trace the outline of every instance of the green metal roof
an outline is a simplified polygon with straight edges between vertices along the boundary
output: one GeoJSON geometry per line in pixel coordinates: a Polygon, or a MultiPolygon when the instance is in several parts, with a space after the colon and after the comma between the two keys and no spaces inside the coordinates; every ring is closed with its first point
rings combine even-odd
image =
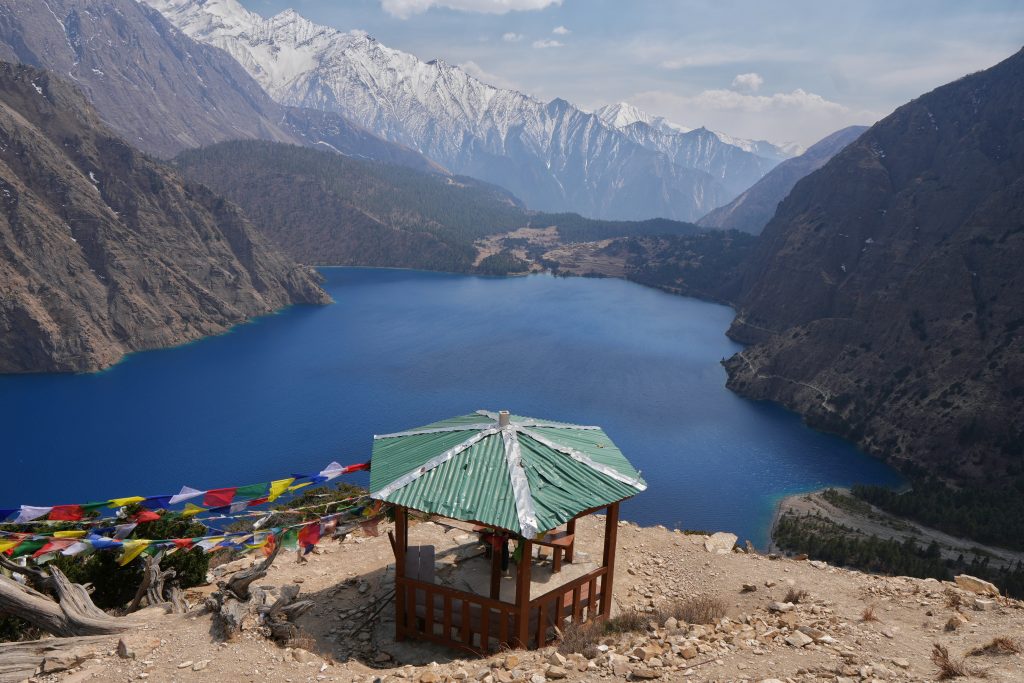
{"type": "Polygon", "coordinates": [[[432,514],[494,526],[528,537],[561,525],[586,510],[619,501],[646,489],[646,484],[606,434],[599,428],[510,415],[509,425],[500,428],[497,413],[480,411],[402,432],[374,437],[370,487],[371,497],[432,514]]]}

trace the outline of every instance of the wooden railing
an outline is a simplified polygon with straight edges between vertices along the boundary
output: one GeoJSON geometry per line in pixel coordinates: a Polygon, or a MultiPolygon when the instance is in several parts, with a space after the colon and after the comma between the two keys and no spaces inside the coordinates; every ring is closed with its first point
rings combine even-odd
{"type": "Polygon", "coordinates": [[[548,641],[547,631],[551,627],[556,626],[562,631],[568,623],[579,623],[607,616],[609,605],[603,605],[604,583],[607,579],[607,567],[601,567],[593,571],[558,587],[541,596],[530,601],[529,610],[531,620],[529,640],[536,642],[536,648],[543,648],[548,641]]]}
{"type": "MultiPolygon", "coordinates": [[[[404,603],[405,621],[396,625],[397,636],[426,640],[482,655],[505,647],[515,647],[519,645],[516,605],[406,577],[399,577],[397,581],[396,599],[404,603]]],[[[555,627],[563,631],[567,623],[579,623],[606,616],[609,606],[602,604],[603,589],[608,569],[602,567],[560,586],[529,602],[524,616],[528,621],[526,641],[521,646],[544,647],[550,640],[547,632],[555,627]]]]}
{"type": "Polygon", "coordinates": [[[404,623],[396,624],[398,636],[428,640],[450,647],[483,654],[510,644],[513,639],[515,615],[515,605],[438,585],[405,577],[397,578],[397,597],[404,602],[406,618],[404,623]]]}

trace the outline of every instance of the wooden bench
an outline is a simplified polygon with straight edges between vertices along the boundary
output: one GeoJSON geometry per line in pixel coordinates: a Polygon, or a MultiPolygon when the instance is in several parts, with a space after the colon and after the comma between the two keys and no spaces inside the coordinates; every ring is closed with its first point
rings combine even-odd
{"type": "Polygon", "coordinates": [[[552,548],[553,560],[552,573],[556,573],[560,572],[563,559],[571,563],[573,558],[574,540],[574,529],[568,529],[565,531],[555,532],[545,534],[542,538],[532,541],[535,545],[552,548]]]}

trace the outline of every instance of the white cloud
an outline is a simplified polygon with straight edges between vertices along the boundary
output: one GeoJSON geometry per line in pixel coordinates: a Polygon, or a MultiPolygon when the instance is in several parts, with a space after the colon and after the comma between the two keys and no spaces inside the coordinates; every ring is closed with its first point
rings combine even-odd
{"type": "Polygon", "coordinates": [[[572,32],[568,28],[562,25],[555,27],[552,31],[552,33],[558,35],[567,35],[572,32]]]}
{"type": "Polygon", "coordinates": [[[414,15],[425,12],[433,7],[441,7],[461,11],[494,14],[503,14],[514,11],[541,10],[553,5],[561,5],[562,0],[381,0],[381,6],[388,13],[401,19],[406,19],[414,15]]]}
{"type": "Polygon", "coordinates": [[[757,73],[751,72],[736,75],[732,82],[732,87],[753,92],[758,91],[765,80],[757,73]]]}
{"type": "Polygon", "coordinates": [[[768,138],[775,142],[795,141],[806,146],[843,127],[855,124],[870,124],[878,118],[877,114],[867,111],[858,111],[799,88],[792,91],[763,95],[748,94],[726,89],[709,89],[692,96],[680,95],[674,92],[661,90],[642,92],[631,98],[636,105],[650,112],[670,119],[687,121],[691,125],[700,125],[738,137],[757,139],[768,138]]]}
{"type": "Polygon", "coordinates": [[[538,49],[557,48],[564,47],[563,43],[557,40],[537,40],[532,43],[532,47],[538,49]]]}
{"type": "Polygon", "coordinates": [[[502,40],[505,42],[517,42],[521,41],[524,37],[523,35],[518,33],[512,32],[507,32],[502,35],[502,40]]]}

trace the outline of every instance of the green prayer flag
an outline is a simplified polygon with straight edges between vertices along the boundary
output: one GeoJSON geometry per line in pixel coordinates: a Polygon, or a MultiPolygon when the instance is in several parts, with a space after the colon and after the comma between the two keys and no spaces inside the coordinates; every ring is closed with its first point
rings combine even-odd
{"type": "Polygon", "coordinates": [[[249,485],[237,488],[235,496],[237,500],[250,500],[263,497],[268,495],[269,483],[262,483],[249,485]]]}

